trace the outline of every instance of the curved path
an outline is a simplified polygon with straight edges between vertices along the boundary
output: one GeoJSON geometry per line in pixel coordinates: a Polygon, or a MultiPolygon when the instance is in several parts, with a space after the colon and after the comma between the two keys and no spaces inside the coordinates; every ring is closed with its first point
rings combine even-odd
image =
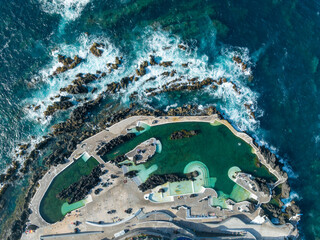
{"type": "Polygon", "coordinates": [[[122,224],[129,221],[137,216],[142,212],[142,208],[140,208],[135,214],[127,218],[117,222],[109,223],[101,223],[101,224],[94,222],[90,221],[86,221],[86,224],[91,225],[97,227],[110,227],[122,224]]]}

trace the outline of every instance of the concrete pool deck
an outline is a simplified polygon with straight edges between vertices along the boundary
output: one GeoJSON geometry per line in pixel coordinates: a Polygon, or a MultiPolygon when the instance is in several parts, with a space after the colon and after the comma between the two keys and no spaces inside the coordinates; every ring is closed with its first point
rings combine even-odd
{"type": "MultiPolygon", "coordinates": [[[[259,151],[258,147],[253,144],[253,139],[245,133],[236,131],[228,121],[224,120],[220,120],[216,114],[210,116],[191,116],[169,117],[139,116],[134,116],[121,121],[91,137],[78,144],[76,149],[68,159],[68,162],[55,167],[51,167],[50,169],[39,182],[39,187],[30,204],[32,212],[29,218],[30,222],[38,226],[42,229],[39,233],[46,234],[72,231],[69,226],[62,225],[74,219],[84,221],[95,221],[97,220],[110,221],[109,216],[104,216],[98,211],[103,206],[108,209],[107,205],[101,205],[101,196],[107,197],[104,193],[98,196],[92,196],[93,201],[84,206],[80,211],[82,215],[81,217],[74,211],[60,222],[54,224],[50,224],[43,220],[40,214],[39,209],[40,203],[50,184],[55,177],[73,162],[73,159],[78,157],[85,152],[94,157],[100,163],[105,164],[105,168],[112,173],[120,174],[119,169],[113,165],[103,161],[96,151],[98,145],[104,142],[107,142],[120,135],[127,134],[127,129],[131,129],[138,125],[148,124],[150,126],[156,126],[170,123],[185,122],[206,122],[214,124],[220,123],[228,127],[233,134],[242,139],[252,147],[253,151],[257,156],[259,160],[277,179],[275,186],[285,182],[286,178],[281,175],[270,166],[259,151]]],[[[126,185],[122,182],[127,178],[121,177],[118,179],[113,180],[114,187],[103,192],[108,192],[108,200],[112,202],[121,209],[128,206],[135,206],[135,208],[143,206],[145,211],[152,211],[156,209],[171,209],[172,203],[163,203],[155,207],[155,204],[144,200],[144,194],[139,192],[133,181],[126,185]],[[117,189],[116,193],[110,194],[111,189],[117,189]],[[123,195],[122,191],[127,191],[132,193],[123,195]],[[124,203],[124,207],[120,207],[120,203],[124,203]],[[116,195],[121,191],[120,197],[116,195]],[[127,201],[123,202],[124,198],[127,201]]],[[[205,211],[214,211],[218,216],[226,218],[231,216],[235,213],[211,207],[207,207],[191,201],[186,204],[193,205],[193,210],[199,208],[200,212],[205,211]],[[202,211],[199,206],[203,206],[202,211]]],[[[217,193],[206,189],[201,195],[202,197],[210,192],[211,196],[217,193]]],[[[85,226],[82,230],[101,230],[100,228],[85,226]]],[[[175,196],[174,203],[178,204],[189,198],[178,199],[175,196]]],[[[118,232],[126,226],[119,226],[113,230],[118,232]]],[[[284,230],[279,236],[283,236],[290,231],[284,230]]],[[[35,239],[23,234],[23,239],[35,239]]],[[[123,213],[116,214],[120,216],[124,214],[123,213]]],[[[93,236],[92,239],[100,239],[93,236]]],[[[282,229],[277,227],[275,229],[282,229]]]]}
{"type": "Polygon", "coordinates": [[[62,171],[72,163],[74,158],[78,158],[85,152],[92,156],[100,163],[105,163],[97,153],[97,146],[103,142],[107,142],[120,135],[126,134],[128,129],[132,129],[138,126],[146,124],[150,126],[156,126],[170,123],[185,122],[207,122],[213,124],[222,124],[228,127],[233,134],[242,139],[252,147],[259,160],[269,171],[271,173],[276,176],[277,180],[275,186],[279,185],[287,180],[270,166],[266,161],[262,154],[260,153],[258,148],[253,144],[253,139],[245,133],[237,131],[228,121],[219,119],[218,115],[205,116],[171,116],[165,117],[143,116],[136,116],[130,117],[121,121],[85,140],[76,146],[77,148],[68,159],[68,163],[60,165],[56,167],[51,167],[47,174],[39,181],[40,186],[30,204],[30,208],[39,216],[37,222],[44,224],[47,222],[39,215],[39,207],[41,200],[53,179],[62,171]]]}

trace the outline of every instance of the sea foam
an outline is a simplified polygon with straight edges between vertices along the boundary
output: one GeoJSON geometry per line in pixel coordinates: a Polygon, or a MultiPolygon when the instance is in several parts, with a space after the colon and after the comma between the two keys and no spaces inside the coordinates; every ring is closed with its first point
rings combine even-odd
{"type": "MultiPolygon", "coordinates": [[[[216,90],[206,87],[194,93],[189,94],[185,102],[205,106],[214,104],[241,130],[255,130],[260,122],[251,117],[244,104],[249,104],[257,117],[261,117],[264,112],[257,107],[257,100],[259,95],[248,87],[248,78],[251,74],[250,67],[243,71],[239,65],[232,60],[232,56],[238,56],[250,66],[250,55],[248,49],[232,47],[215,48],[217,52],[214,61],[210,61],[208,56],[199,52],[196,47],[187,47],[185,52],[178,47],[183,42],[180,38],[165,31],[146,28],[138,41],[131,43],[130,49],[134,49],[127,55],[123,56],[123,61],[120,68],[100,79],[89,84],[89,91],[94,87],[98,88],[95,94],[88,93],[85,97],[92,99],[106,89],[106,85],[112,82],[119,82],[123,77],[135,75],[135,71],[143,61],[148,61],[151,54],[158,63],[164,61],[173,61],[172,66],[164,67],[157,65],[146,67],[146,74],[133,83],[127,88],[114,95],[114,99],[119,99],[125,106],[131,102],[130,95],[136,92],[138,101],[153,108],[152,99],[159,103],[158,107],[169,110],[168,105],[178,104],[175,100],[168,97],[164,94],[152,97],[145,90],[149,88],[154,88],[159,91],[165,84],[178,83],[187,83],[189,79],[198,77],[198,81],[208,78],[218,79],[225,77],[228,81],[219,86],[216,90]],[[176,70],[175,76],[162,76],[163,71],[170,72],[176,70]],[[202,94],[209,95],[205,100],[199,98],[202,94]],[[234,91],[233,84],[237,86],[239,92],[234,91]],[[183,67],[182,63],[187,63],[189,67],[183,67]]],[[[114,62],[116,56],[122,56],[119,46],[112,44],[107,37],[82,34],[75,43],[70,45],[64,44],[59,45],[52,53],[52,61],[34,78],[35,86],[43,82],[31,98],[27,100],[24,104],[40,105],[40,111],[28,111],[29,117],[44,123],[49,123],[51,118],[44,118],[43,113],[49,104],[53,104],[51,98],[59,94],[59,89],[70,84],[78,73],[90,73],[94,74],[98,71],[104,72],[108,71],[106,64],[114,62]],[[72,57],[76,54],[85,60],[78,67],[52,77],[53,72],[60,64],[57,60],[58,53],[72,57]],[[97,57],[90,53],[89,49],[93,42],[105,43],[106,47],[101,57],[97,57]]],[[[74,104],[79,104],[76,100],[79,96],[72,96],[74,104]]]]}
{"type": "Polygon", "coordinates": [[[67,20],[74,20],[78,18],[81,14],[82,11],[85,7],[90,1],[91,0],[38,0],[41,4],[43,11],[44,11],[50,14],[58,14],[62,17],[67,20]]]}

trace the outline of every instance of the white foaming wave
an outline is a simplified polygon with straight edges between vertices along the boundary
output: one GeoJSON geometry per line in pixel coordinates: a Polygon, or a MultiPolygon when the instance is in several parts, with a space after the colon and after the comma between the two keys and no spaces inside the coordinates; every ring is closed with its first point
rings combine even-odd
{"type": "Polygon", "coordinates": [[[300,176],[299,175],[293,171],[293,170],[288,161],[283,159],[280,159],[280,162],[284,164],[283,168],[282,169],[287,173],[289,178],[296,179],[300,176]]]}
{"type": "Polygon", "coordinates": [[[284,204],[283,208],[282,206],[282,211],[285,211],[286,208],[291,205],[291,202],[295,200],[300,200],[303,198],[299,196],[297,192],[291,190],[290,193],[289,197],[285,199],[281,199],[281,200],[284,204]]]}
{"type": "Polygon", "coordinates": [[[240,56],[245,63],[251,64],[249,52],[247,48],[223,48],[220,55],[216,59],[213,64],[209,64],[208,56],[199,54],[197,49],[187,49],[187,51],[183,51],[177,46],[182,42],[179,38],[162,31],[154,31],[147,30],[142,38],[144,40],[141,44],[137,44],[135,51],[137,55],[133,65],[137,68],[141,62],[149,59],[149,55],[154,55],[158,61],[173,61],[172,67],[151,66],[147,66],[147,74],[140,78],[130,89],[125,92],[127,95],[121,100],[129,102],[129,95],[134,92],[138,92],[138,98],[142,100],[146,99],[145,89],[150,88],[161,88],[164,84],[169,83],[180,77],[181,79],[174,83],[181,83],[188,82],[187,80],[198,76],[200,81],[208,77],[218,80],[220,78],[225,77],[236,85],[241,92],[240,94],[233,90],[233,85],[229,82],[220,85],[217,90],[213,90],[208,87],[202,90],[207,92],[214,99],[218,99],[220,107],[226,114],[229,119],[236,123],[237,127],[241,130],[253,130],[258,127],[259,122],[249,116],[249,114],[244,105],[245,103],[250,104],[257,118],[263,115],[263,111],[258,108],[256,103],[259,95],[246,86],[247,77],[252,73],[249,67],[246,71],[242,71],[241,67],[232,60],[232,56],[240,56]],[[164,77],[160,74],[166,71],[169,72],[174,69],[178,73],[173,77],[164,77]],[[182,67],[181,63],[189,63],[188,68],[182,67]],[[151,77],[156,77],[156,79],[151,81],[146,81],[151,77]]]}
{"type": "MultiPolygon", "coordinates": [[[[283,158],[282,158],[278,160],[280,161],[279,162],[283,164],[282,170],[283,170],[287,173],[289,178],[293,179],[297,179],[299,176],[298,174],[294,172],[288,160],[283,158]]],[[[279,157],[278,152],[279,151],[276,147],[271,145],[266,141],[264,139],[260,139],[256,136],[255,135],[255,140],[260,146],[264,146],[267,148],[278,157],[279,157]]],[[[262,135],[265,133],[263,133],[260,128],[258,135],[262,135]]]]}
{"type": "MultiPolygon", "coordinates": [[[[89,93],[86,97],[92,98],[105,89],[108,83],[120,81],[122,77],[135,75],[135,71],[143,61],[149,60],[149,55],[154,55],[157,62],[166,61],[174,61],[171,67],[163,67],[158,65],[146,67],[146,74],[137,81],[132,83],[129,88],[120,90],[121,99],[122,103],[128,104],[132,93],[136,92],[138,100],[147,104],[152,101],[145,90],[149,88],[156,88],[160,90],[163,85],[170,83],[178,78],[180,79],[175,83],[186,83],[190,78],[199,77],[199,81],[209,77],[217,80],[222,77],[226,77],[230,82],[223,83],[216,91],[208,87],[201,90],[213,98],[212,100],[218,101],[218,106],[226,115],[229,119],[233,121],[238,129],[243,130],[253,130],[257,128],[259,122],[249,116],[249,114],[244,105],[249,103],[257,118],[263,114],[262,110],[258,109],[256,102],[259,95],[246,86],[247,77],[250,70],[243,72],[240,66],[233,61],[232,57],[236,55],[241,57],[246,63],[250,62],[249,51],[244,48],[224,48],[213,63],[209,63],[209,58],[205,55],[200,55],[197,50],[188,48],[185,52],[177,46],[182,42],[179,38],[161,30],[155,31],[147,29],[141,38],[141,42],[134,42],[134,57],[131,56],[125,57],[121,68],[103,78],[90,84],[91,87],[98,87],[99,90],[93,95],[89,93]],[[177,71],[174,77],[165,77],[160,74],[166,71],[170,72],[173,70],[177,71]],[[235,91],[230,81],[236,85],[240,92],[240,94],[235,91]],[[181,63],[189,63],[187,68],[182,67],[181,63]],[[148,80],[152,77],[156,78],[153,80],[148,80]]],[[[91,36],[89,37],[84,34],[79,37],[77,44],[67,45],[60,45],[53,53],[53,59],[51,63],[40,72],[38,79],[46,82],[46,87],[39,90],[33,97],[31,102],[35,105],[40,105],[41,107],[39,112],[30,111],[29,115],[34,119],[40,119],[44,123],[50,122],[50,118],[46,119],[43,118],[43,112],[53,101],[49,99],[58,94],[60,88],[69,85],[77,73],[95,73],[97,70],[106,71],[106,62],[114,62],[115,57],[119,55],[119,50],[110,44],[107,38],[91,36]],[[50,76],[55,69],[61,64],[56,61],[57,53],[72,57],[77,54],[81,57],[85,59],[79,66],[66,72],[53,77],[50,76]],[[93,42],[100,42],[105,43],[108,48],[104,50],[102,57],[98,58],[92,55],[88,50],[93,42]]],[[[163,107],[174,104],[171,100],[163,96],[155,96],[154,98],[161,102],[163,107]]],[[[209,105],[207,103],[197,102],[197,98],[194,95],[193,103],[209,105]]],[[[72,95],[75,104],[76,97],[72,95]]]]}
{"type": "MultiPolygon", "coordinates": [[[[49,104],[50,105],[55,101],[59,99],[54,97],[59,95],[63,96],[67,95],[71,97],[71,99],[76,106],[77,100],[85,95],[69,95],[66,92],[60,93],[60,88],[68,86],[76,78],[75,76],[79,73],[89,73],[94,74],[98,71],[104,72],[108,72],[107,63],[114,63],[116,57],[120,55],[119,50],[114,46],[110,42],[106,37],[87,36],[86,34],[82,34],[78,39],[77,43],[71,45],[63,44],[59,45],[52,53],[52,59],[50,63],[42,69],[32,81],[35,86],[39,85],[38,89],[33,94],[30,98],[27,99],[22,103],[26,106],[40,106],[39,111],[27,111],[27,116],[44,124],[49,124],[52,118],[44,118],[43,113],[49,104]],[[84,60],[78,65],[78,66],[63,73],[53,76],[52,75],[56,68],[63,65],[57,61],[58,54],[64,55],[73,58],[76,54],[84,60]],[[103,48],[103,52],[101,57],[97,57],[90,53],[90,47],[94,42],[103,43],[107,47],[103,48]]],[[[121,65],[118,70],[107,74],[106,76],[87,85],[89,92],[84,96],[91,100],[94,98],[105,89],[105,86],[123,73],[124,69],[121,65]],[[93,94],[89,93],[95,87],[99,89],[93,94]]]]}
{"type": "Polygon", "coordinates": [[[81,14],[82,11],[85,7],[90,1],[91,0],[38,0],[41,4],[43,11],[50,14],[57,14],[61,15],[64,19],[69,20],[74,20],[78,18],[81,14]]]}

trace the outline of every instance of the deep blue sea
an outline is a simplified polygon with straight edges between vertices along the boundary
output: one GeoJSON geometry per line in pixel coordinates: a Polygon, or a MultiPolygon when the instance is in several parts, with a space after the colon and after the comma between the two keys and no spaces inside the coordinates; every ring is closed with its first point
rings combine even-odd
{"type": "MultiPolygon", "coordinates": [[[[106,70],[106,62],[113,62],[116,56],[123,56],[123,64],[119,70],[90,85],[90,89],[97,87],[99,91],[87,94],[87,98],[94,98],[105,89],[106,85],[132,73],[137,66],[151,54],[168,61],[176,61],[174,67],[180,75],[203,78],[208,77],[216,78],[225,77],[233,81],[240,88],[240,94],[236,93],[230,84],[224,84],[215,91],[210,88],[188,94],[162,94],[151,98],[144,95],[144,89],[161,86],[167,81],[162,78],[153,81],[146,81],[147,77],[159,74],[163,70],[154,68],[133,87],[122,91],[112,104],[130,105],[129,95],[136,91],[140,102],[150,107],[166,109],[185,104],[197,104],[201,107],[214,104],[238,129],[247,131],[261,142],[268,145],[282,159],[289,174],[292,190],[290,199],[299,203],[303,214],[299,227],[305,239],[320,239],[320,156],[319,151],[320,141],[320,2],[315,0],[267,0],[263,1],[227,0],[104,0],[0,0],[0,170],[4,171],[13,159],[17,159],[15,152],[17,144],[30,141],[35,143],[48,133],[52,124],[66,119],[70,111],[66,111],[49,118],[44,118],[43,113],[47,106],[53,102],[50,98],[58,94],[60,88],[69,85],[78,72],[91,73],[106,70]],[[58,65],[57,54],[62,54],[73,57],[76,53],[86,60],[74,69],[53,77],[50,75],[58,65]],[[93,42],[104,43],[107,47],[100,58],[94,56],[88,51],[93,42]],[[251,68],[247,71],[243,71],[231,60],[234,55],[240,56],[251,68]],[[256,120],[251,118],[243,103],[249,103],[256,114],[256,120]],[[189,46],[188,51],[180,51],[177,46],[181,42],[189,46]],[[184,69],[180,64],[189,62],[189,69],[184,69]],[[32,105],[41,107],[34,112],[32,105]],[[247,77],[252,74],[254,79],[247,77]]],[[[12,193],[12,201],[8,214],[14,209],[19,187],[12,193]]]]}

